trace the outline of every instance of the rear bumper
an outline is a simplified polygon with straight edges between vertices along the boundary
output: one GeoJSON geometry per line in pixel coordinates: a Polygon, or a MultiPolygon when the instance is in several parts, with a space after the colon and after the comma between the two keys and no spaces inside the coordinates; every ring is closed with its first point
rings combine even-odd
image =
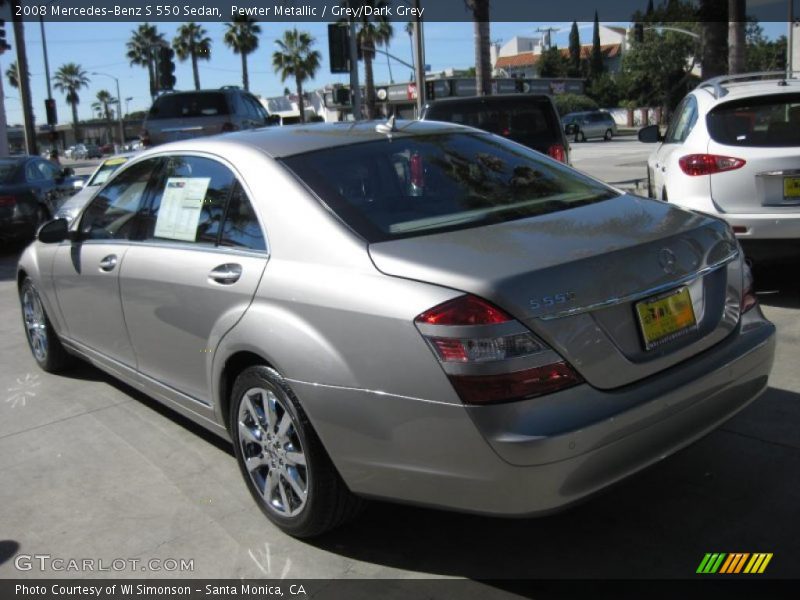
{"type": "Polygon", "coordinates": [[[737,233],[737,237],[741,240],[756,239],[800,239],[800,211],[792,214],[744,214],[722,213],[718,215],[729,223],[732,227],[744,228],[744,233],[737,233]]]}
{"type": "Polygon", "coordinates": [[[756,308],[748,313],[737,331],[711,349],[678,366],[623,388],[603,392],[584,385],[538,399],[488,407],[471,407],[354,390],[291,382],[329,453],[350,489],[361,495],[484,514],[523,516],[547,513],[574,503],[660,460],[707,434],[765,391],[775,352],[774,328],[756,308]]]}

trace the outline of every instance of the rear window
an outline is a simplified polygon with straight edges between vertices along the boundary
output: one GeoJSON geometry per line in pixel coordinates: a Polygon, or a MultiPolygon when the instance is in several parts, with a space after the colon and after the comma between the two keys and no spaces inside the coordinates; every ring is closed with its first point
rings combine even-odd
{"type": "Polygon", "coordinates": [[[192,117],[206,117],[229,114],[229,109],[226,101],[225,94],[212,92],[198,93],[168,94],[156,100],[149,113],[149,119],[172,119],[192,117]]]}
{"type": "Polygon", "coordinates": [[[466,102],[435,104],[431,105],[426,112],[425,119],[443,121],[466,125],[504,136],[535,137],[547,142],[560,140],[560,128],[555,114],[549,102],[524,97],[519,100],[504,102],[466,102]]]}
{"type": "Polygon", "coordinates": [[[344,222],[370,243],[497,223],[549,213],[603,200],[616,196],[616,192],[526,148],[486,134],[451,133],[370,142],[317,151],[284,159],[285,164],[344,222]]]}
{"type": "Polygon", "coordinates": [[[19,162],[15,161],[0,161],[0,183],[10,183],[14,178],[18,170],[19,166],[19,162]]]}
{"type": "Polygon", "coordinates": [[[749,146],[772,147],[800,146],[800,94],[790,94],[772,95],[731,101],[716,107],[707,115],[707,125],[711,138],[718,143],[733,146],[749,146]]]}

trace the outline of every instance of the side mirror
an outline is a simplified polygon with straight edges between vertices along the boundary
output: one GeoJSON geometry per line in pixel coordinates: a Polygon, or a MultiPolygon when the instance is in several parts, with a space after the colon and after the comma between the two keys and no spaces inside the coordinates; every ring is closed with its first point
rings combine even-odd
{"type": "Polygon", "coordinates": [[[37,239],[41,242],[46,244],[57,243],[67,240],[69,236],[68,225],[68,221],[63,218],[59,218],[50,221],[41,226],[37,235],[37,239]]]}
{"type": "Polygon", "coordinates": [[[638,140],[643,143],[655,143],[663,141],[664,138],[661,136],[659,126],[657,125],[651,125],[639,129],[638,134],[638,140]]]}
{"type": "Polygon", "coordinates": [[[578,130],[578,126],[574,123],[570,123],[565,126],[565,134],[570,135],[576,134],[578,130]]]}

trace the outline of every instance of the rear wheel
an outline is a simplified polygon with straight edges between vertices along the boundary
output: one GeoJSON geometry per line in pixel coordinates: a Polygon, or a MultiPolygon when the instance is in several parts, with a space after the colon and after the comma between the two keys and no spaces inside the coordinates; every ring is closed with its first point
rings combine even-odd
{"type": "Polygon", "coordinates": [[[604,139],[605,141],[609,141],[612,140],[613,136],[613,132],[611,129],[607,129],[604,135],[604,139]]]}
{"type": "Polygon", "coordinates": [[[575,135],[575,142],[584,142],[586,138],[583,132],[579,130],[575,135]]]}
{"type": "Polygon", "coordinates": [[[53,328],[45,311],[38,293],[31,279],[26,277],[20,290],[20,299],[24,326],[27,340],[34,358],[42,369],[49,372],[59,372],[72,365],[75,359],[65,350],[53,328]]]}
{"type": "Polygon", "coordinates": [[[334,528],[353,518],[359,511],[363,502],[349,491],[336,470],[291,389],[278,372],[265,366],[255,366],[246,369],[236,379],[232,393],[229,425],[239,466],[252,496],[266,516],[284,532],[297,537],[313,537],[334,528]]]}

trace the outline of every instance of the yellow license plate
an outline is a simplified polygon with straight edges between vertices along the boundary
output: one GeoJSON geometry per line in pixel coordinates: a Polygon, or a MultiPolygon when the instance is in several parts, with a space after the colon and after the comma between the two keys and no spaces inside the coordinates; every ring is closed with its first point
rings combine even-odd
{"type": "Polygon", "coordinates": [[[800,177],[784,177],[784,198],[800,198],[800,177]]]}
{"type": "Polygon", "coordinates": [[[636,309],[644,340],[646,350],[650,350],[658,346],[673,340],[692,331],[696,328],[696,320],[690,295],[687,287],[683,287],[666,295],[642,301],[636,304],[636,309]]]}

